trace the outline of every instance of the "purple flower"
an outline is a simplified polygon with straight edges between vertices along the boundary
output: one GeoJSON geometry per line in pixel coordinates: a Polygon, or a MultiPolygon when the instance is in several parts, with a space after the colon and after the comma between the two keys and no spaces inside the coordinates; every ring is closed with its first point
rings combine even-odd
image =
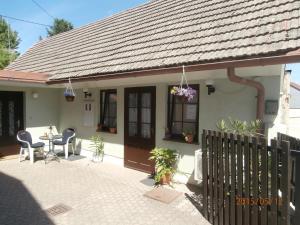
{"type": "Polygon", "coordinates": [[[198,92],[190,87],[184,88],[176,87],[175,85],[171,90],[171,94],[184,97],[185,98],[189,101],[189,102],[193,100],[194,97],[197,93],[198,92]]]}

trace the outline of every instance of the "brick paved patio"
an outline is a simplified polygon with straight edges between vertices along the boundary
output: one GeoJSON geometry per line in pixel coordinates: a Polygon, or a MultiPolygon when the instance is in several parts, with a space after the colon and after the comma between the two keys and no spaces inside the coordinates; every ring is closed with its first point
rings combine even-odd
{"type": "Polygon", "coordinates": [[[169,205],[144,197],[143,194],[152,188],[153,181],[147,178],[146,174],[106,163],[102,164],[96,164],[84,159],[80,159],[82,160],[54,162],[45,165],[43,161],[38,161],[31,165],[26,161],[20,163],[16,160],[0,161],[0,225],[50,225],[54,224],[71,225],[128,224],[132,225],[137,224],[157,224],[161,225],[168,224],[176,225],[197,224],[204,225],[209,224],[201,215],[192,203],[183,195],[169,205]],[[52,216],[46,214],[45,210],[59,203],[72,207],[72,210],[60,215],[52,216]]]}

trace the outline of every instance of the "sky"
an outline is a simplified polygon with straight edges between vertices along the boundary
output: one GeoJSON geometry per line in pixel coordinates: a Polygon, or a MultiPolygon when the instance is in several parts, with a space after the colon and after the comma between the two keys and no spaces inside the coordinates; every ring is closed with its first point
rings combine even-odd
{"type": "MultiPolygon", "coordinates": [[[[33,0],[35,1],[48,11],[49,14],[57,18],[63,18],[71,22],[75,28],[107,17],[130,8],[149,2],[149,0],[33,0]]],[[[45,24],[52,24],[53,19],[43,11],[31,0],[0,0],[0,15],[4,15],[45,24]]],[[[45,27],[13,20],[11,19],[5,19],[11,24],[12,28],[18,32],[21,39],[18,52],[23,53],[39,40],[39,36],[46,37],[46,29],[45,27]]],[[[292,81],[300,83],[300,64],[295,64],[287,65],[287,69],[292,69],[292,81]]]]}

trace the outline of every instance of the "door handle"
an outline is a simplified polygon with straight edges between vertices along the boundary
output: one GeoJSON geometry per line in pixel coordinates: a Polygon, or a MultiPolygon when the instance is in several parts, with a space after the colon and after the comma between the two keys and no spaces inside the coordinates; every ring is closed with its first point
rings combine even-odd
{"type": "Polygon", "coordinates": [[[20,120],[17,120],[17,128],[19,131],[20,127],[20,120]]]}

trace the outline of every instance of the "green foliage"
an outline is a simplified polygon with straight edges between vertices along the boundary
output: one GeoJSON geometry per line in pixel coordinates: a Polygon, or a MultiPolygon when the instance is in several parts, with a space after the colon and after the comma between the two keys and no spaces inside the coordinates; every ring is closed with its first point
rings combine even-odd
{"type": "Polygon", "coordinates": [[[150,153],[151,157],[148,159],[156,161],[155,162],[155,166],[156,170],[155,181],[158,182],[159,182],[162,177],[166,174],[171,174],[171,175],[175,173],[176,169],[175,170],[175,165],[177,161],[177,155],[175,150],[173,150],[166,148],[154,148],[150,153]]]}
{"type": "Polygon", "coordinates": [[[223,119],[218,122],[217,121],[216,127],[222,132],[231,132],[235,134],[246,135],[251,136],[255,136],[262,135],[256,132],[262,128],[262,123],[260,120],[250,121],[249,123],[246,121],[242,121],[237,119],[233,119],[229,117],[229,124],[223,119]]]}
{"type": "Polygon", "coordinates": [[[20,42],[20,39],[17,32],[12,30],[10,26],[6,21],[5,19],[0,17],[0,44],[3,48],[8,49],[15,50],[17,49],[20,42]],[[9,40],[11,41],[8,41],[8,36],[9,36],[9,40]],[[9,32],[9,35],[8,34],[9,32]]]}
{"type": "Polygon", "coordinates": [[[8,23],[2,18],[0,18],[0,69],[2,69],[6,67],[9,63],[15,59],[16,59],[19,54],[16,50],[20,42],[20,39],[17,32],[12,30],[8,23]]]}
{"type": "Polygon", "coordinates": [[[47,31],[48,37],[53,36],[57,34],[65,32],[73,29],[73,25],[69,21],[62,19],[55,18],[53,24],[50,29],[47,29],[47,31]]]}
{"type": "Polygon", "coordinates": [[[95,155],[98,156],[102,156],[103,158],[104,152],[104,145],[103,138],[99,136],[92,136],[91,139],[92,143],[91,146],[95,151],[95,155]]]}
{"type": "Polygon", "coordinates": [[[218,121],[216,125],[218,129],[222,132],[227,132],[228,130],[226,123],[224,119],[220,120],[219,123],[218,121]]]}

